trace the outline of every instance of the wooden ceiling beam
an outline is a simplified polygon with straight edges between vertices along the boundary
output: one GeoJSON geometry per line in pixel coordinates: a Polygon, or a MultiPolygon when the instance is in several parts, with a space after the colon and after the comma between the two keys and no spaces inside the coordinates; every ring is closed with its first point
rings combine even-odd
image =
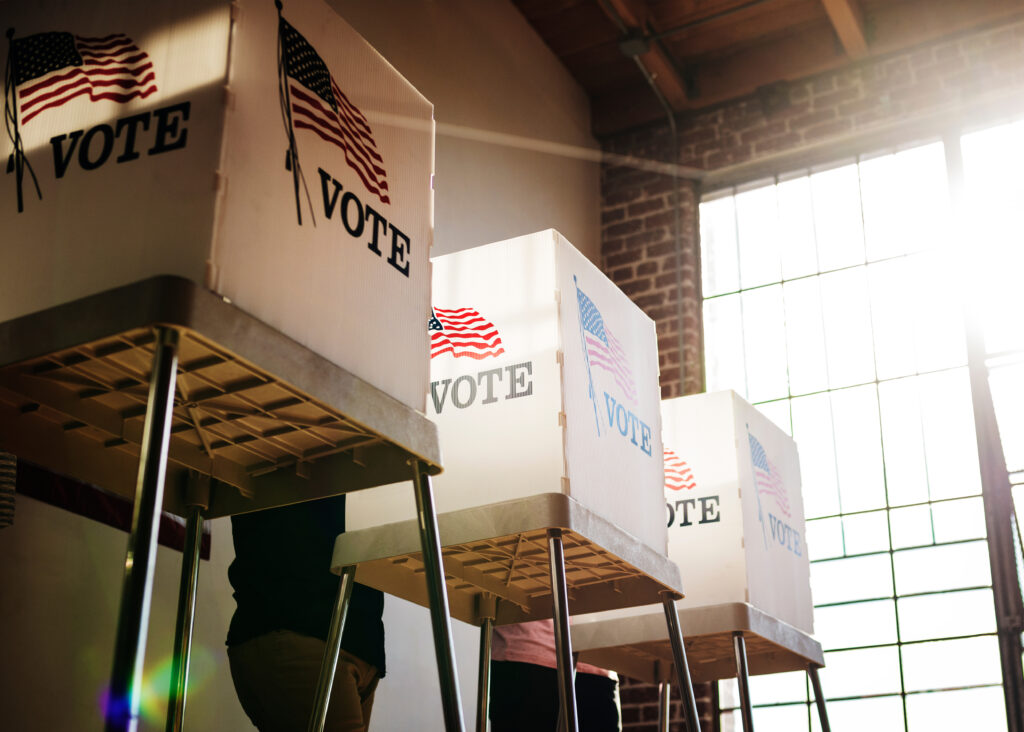
{"type": "Polygon", "coordinates": [[[828,16],[848,56],[854,60],[867,56],[868,46],[865,32],[863,12],[858,4],[858,0],[821,0],[828,16]]]}
{"type": "MultiPolygon", "coordinates": [[[[652,42],[648,51],[637,56],[640,62],[651,76],[656,87],[673,110],[680,110],[687,105],[686,85],[674,62],[659,44],[652,42]]],[[[619,20],[629,28],[642,31],[645,36],[650,32],[656,30],[651,24],[651,13],[645,0],[607,0],[607,5],[601,2],[601,7],[613,20],[619,20]]]]}

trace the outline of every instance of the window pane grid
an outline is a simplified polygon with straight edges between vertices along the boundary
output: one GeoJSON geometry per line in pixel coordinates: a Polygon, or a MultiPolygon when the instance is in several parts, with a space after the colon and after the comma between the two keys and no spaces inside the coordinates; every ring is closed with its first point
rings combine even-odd
{"type": "MultiPolygon", "coordinates": [[[[926,729],[917,698],[998,689],[999,668],[985,527],[974,439],[963,322],[954,274],[945,265],[948,200],[943,146],[936,144],[795,178],[737,195],[731,210],[733,231],[712,234],[733,246],[715,286],[704,290],[707,390],[734,388],[796,439],[800,447],[817,628],[827,656],[822,678],[826,697],[852,715],[882,709],[883,728],[926,729]],[[933,621],[934,603],[951,603],[960,609],[952,622],[933,621]],[[960,653],[970,664],[945,663],[931,663],[936,653],[960,653]],[[856,624],[872,626],[853,632],[845,609],[857,612],[856,624]],[[914,199],[904,207],[899,197],[908,191],[914,199]],[[731,341],[732,351],[716,348],[731,341]]],[[[801,700],[754,699],[758,711],[806,706],[807,729],[819,729],[806,681],[801,700]]],[[[999,387],[1017,397],[1021,361],[1009,358],[999,387]]],[[[1024,421],[1010,411],[1002,429],[1023,430],[1024,421]]],[[[703,248],[702,262],[716,258],[714,247],[703,248]]],[[[767,728],[792,729],[780,717],[767,728]]],[[[1024,456],[1015,481],[1024,485],[1024,456]]],[[[729,199],[720,196],[714,204],[725,210],[729,199]]],[[[722,715],[737,710],[726,702],[722,715]]]]}
{"type": "MultiPolygon", "coordinates": [[[[892,555],[939,547],[980,544],[987,545],[983,537],[979,539],[965,539],[940,542],[935,542],[891,549],[845,554],[833,557],[827,557],[810,560],[811,566],[821,565],[842,560],[877,556],[892,555]]],[[[843,517],[849,516],[843,513],[843,517]]]]}

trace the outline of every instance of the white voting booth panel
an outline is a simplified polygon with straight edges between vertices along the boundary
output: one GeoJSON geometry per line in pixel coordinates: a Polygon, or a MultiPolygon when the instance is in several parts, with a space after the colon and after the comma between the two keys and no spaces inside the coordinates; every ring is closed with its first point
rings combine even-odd
{"type": "MultiPolygon", "coordinates": [[[[686,597],[678,603],[681,609],[730,603],[749,603],[762,612],[807,633],[813,633],[813,615],[797,446],[792,438],[734,392],[726,391],[675,398],[661,403],[665,460],[665,498],[668,528],[668,556],[679,565],[686,597]]],[[[578,618],[578,622],[634,616],[653,609],[598,613],[578,618]]]]}
{"type": "Polygon", "coordinates": [[[0,218],[7,261],[18,263],[0,272],[0,322],[158,274],[180,275],[200,284],[411,407],[424,409],[428,338],[421,325],[428,318],[432,229],[433,112],[430,104],[322,0],[284,0],[280,13],[271,0],[97,0],[85,3],[50,0],[5,2],[3,27],[14,29],[10,45],[13,91],[6,101],[14,135],[0,141],[0,159],[13,163],[0,182],[0,218]]]}
{"type": "MultiPolygon", "coordinates": [[[[665,551],[666,531],[663,522],[651,518],[662,513],[662,455],[656,334],[653,322],[558,232],[548,230],[434,259],[431,380],[426,412],[438,425],[446,470],[435,479],[437,511],[444,512],[547,493],[566,494],[660,552],[665,551]]],[[[351,530],[412,518],[405,486],[398,485],[349,496],[346,527],[351,530]]]]}
{"type": "Polygon", "coordinates": [[[814,631],[798,452],[794,440],[732,390],[666,400],[662,405],[663,433],[666,456],[666,500],[669,523],[669,556],[681,567],[686,595],[681,607],[746,601],[771,616],[810,634],[814,631]]]}

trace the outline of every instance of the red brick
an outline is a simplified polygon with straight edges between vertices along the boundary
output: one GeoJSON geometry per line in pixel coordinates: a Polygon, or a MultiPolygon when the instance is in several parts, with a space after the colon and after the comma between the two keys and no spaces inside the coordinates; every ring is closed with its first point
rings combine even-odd
{"type": "Polygon", "coordinates": [[[864,97],[838,105],[837,111],[840,117],[847,117],[862,113],[867,111],[879,109],[882,103],[877,98],[871,97],[864,97]]]}
{"type": "Polygon", "coordinates": [[[812,105],[814,109],[822,109],[835,106],[843,102],[846,102],[861,96],[862,92],[859,86],[848,86],[829,93],[816,96],[812,99],[812,105]]]}
{"type": "Polygon", "coordinates": [[[604,238],[601,246],[602,254],[610,254],[625,249],[625,238],[616,238],[612,239],[604,238]]]}
{"type": "Polygon", "coordinates": [[[811,110],[811,102],[808,100],[795,103],[774,113],[770,118],[771,121],[779,121],[801,116],[811,110]]]}
{"type": "Polygon", "coordinates": [[[645,230],[651,230],[661,227],[672,226],[675,221],[675,211],[670,210],[660,212],[647,217],[643,219],[643,226],[645,230]]]}
{"type": "Polygon", "coordinates": [[[628,235],[641,230],[643,223],[641,220],[628,220],[608,226],[605,230],[606,235],[611,236],[628,235]]]}
{"type": "Polygon", "coordinates": [[[613,206],[628,203],[639,198],[641,194],[640,191],[634,188],[625,188],[609,194],[605,194],[603,202],[605,206],[613,206]]]}
{"type": "Polygon", "coordinates": [[[635,295],[649,291],[651,289],[652,281],[650,278],[641,278],[643,279],[634,280],[627,282],[620,283],[619,286],[622,292],[631,297],[635,295]]]}
{"type": "Polygon", "coordinates": [[[717,131],[715,127],[711,126],[696,127],[696,128],[681,133],[679,140],[680,145],[691,145],[712,140],[717,136],[717,131]]]}
{"type": "Polygon", "coordinates": [[[836,109],[829,108],[810,112],[804,115],[789,120],[789,129],[797,131],[802,130],[817,124],[828,121],[836,117],[836,109]]]}
{"type": "Polygon", "coordinates": [[[811,92],[810,85],[806,83],[801,84],[791,84],[790,86],[789,97],[791,102],[797,102],[807,98],[811,92]]]}
{"type": "Polygon", "coordinates": [[[659,242],[665,238],[667,232],[654,230],[652,231],[644,231],[627,237],[625,243],[626,249],[642,249],[648,245],[659,242]]]}
{"type": "Polygon", "coordinates": [[[910,67],[909,58],[906,56],[901,56],[890,60],[880,65],[880,67],[886,75],[887,75],[897,72],[909,71],[910,67]]]}
{"type": "Polygon", "coordinates": [[[602,210],[601,219],[601,224],[607,224],[623,220],[626,215],[626,210],[623,206],[617,208],[602,210]]]}
{"type": "Polygon", "coordinates": [[[741,138],[744,143],[755,143],[766,138],[780,135],[786,133],[786,126],[785,122],[780,121],[751,129],[746,131],[741,134],[741,138]]]}
{"type": "Polygon", "coordinates": [[[642,718],[647,721],[657,722],[660,716],[659,704],[653,704],[651,705],[646,705],[641,708],[642,714],[642,718]]]}
{"type": "Polygon", "coordinates": [[[643,256],[642,250],[637,249],[610,255],[605,258],[606,268],[614,268],[623,265],[636,262],[641,260],[643,256]]]}
{"type": "Polygon", "coordinates": [[[652,308],[648,311],[648,315],[653,319],[658,322],[675,316],[677,311],[675,307],[666,307],[652,308]]]}
{"type": "Polygon", "coordinates": [[[634,268],[631,266],[626,266],[610,271],[609,276],[614,282],[622,282],[633,278],[634,274],[634,268]]]}
{"type": "Polygon", "coordinates": [[[650,246],[647,249],[647,257],[658,257],[676,253],[676,243],[674,239],[650,246]]]}
{"type": "Polygon", "coordinates": [[[773,152],[790,149],[796,146],[801,140],[800,134],[796,132],[790,132],[785,135],[760,142],[754,145],[754,150],[756,154],[768,153],[773,152]]]}
{"type": "Polygon", "coordinates": [[[657,263],[652,261],[646,261],[637,266],[636,270],[637,276],[644,276],[657,273],[659,267],[657,263]]]}
{"type": "Polygon", "coordinates": [[[830,91],[835,88],[835,74],[830,74],[814,80],[811,84],[811,90],[812,94],[818,94],[830,91]]]}
{"type": "Polygon", "coordinates": [[[631,298],[637,306],[643,309],[650,307],[655,307],[662,304],[665,300],[664,294],[660,293],[644,294],[635,298],[631,298]]]}
{"type": "Polygon", "coordinates": [[[949,59],[941,63],[937,63],[922,69],[918,69],[915,73],[916,80],[920,83],[942,78],[967,67],[966,59],[962,56],[958,56],[949,59]]]}
{"type": "Polygon", "coordinates": [[[666,288],[676,288],[678,284],[677,275],[673,272],[660,275],[655,278],[654,283],[655,287],[659,289],[666,288]]]}
{"type": "MultiPolygon", "coordinates": [[[[645,186],[643,190],[646,195],[657,195],[666,193],[674,189],[674,181],[672,177],[668,175],[663,175],[657,180],[645,186]]],[[[688,181],[684,179],[680,180],[680,187],[687,185],[688,181]]]]}
{"type": "Polygon", "coordinates": [[[806,140],[815,140],[849,131],[853,126],[851,118],[841,118],[833,121],[814,126],[804,131],[804,136],[806,140]]]}
{"type": "Polygon", "coordinates": [[[751,158],[752,146],[748,145],[743,148],[734,150],[722,151],[708,155],[705,162],[705,167],[712,170],[726,166],[746,161],[751,158]]]}
{"type": "Polygon", "coordinates": [[[643,201],[639,201],[628,206],[628,215],[631,217],[641,216],[645,214],[663,209],[667,203],[663,197],[658,197],[643,201]]]}

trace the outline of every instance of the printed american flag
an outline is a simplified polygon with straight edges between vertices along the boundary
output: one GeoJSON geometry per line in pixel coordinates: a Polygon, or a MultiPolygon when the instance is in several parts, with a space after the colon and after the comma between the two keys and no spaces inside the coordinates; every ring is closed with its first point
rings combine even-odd
{"type": "Polygon", "coordinates": [[[679,457],[672,449],[664,448],[664,463],[665,487],[671,490],[691,490],[697,486],[692,471],[686,462],[679,457]]]}
{"type": "Polygon", "coordinates": [[[764,494],[773,497],[779,508],[787,517],[792,516],[787,492],[779,471],[772,461],[768,458],[765,450],[761,444],[753,435],[748,433],[749,442],[754,473],[755,485],[759,495],[764,494]]]}
{"type": "Polygon", "coordinates": [[[91,101],[108,100],[121,103],[137,98],[145,98],[157,91],[153,66],[147,54],[139,49],[129,37],[121,32],[102,37],[84,37],[65,32],[44,32],[13,40],[11,47],[14,84],[18,89],[18,102],[21,112],[21,123],[26,124],[42,112],[62,105],[85,94],[91,101]]]}
{"type": "Polygon", "coordinates": [[[489,357],[496,357],[505,352],[497,328],[477,311],[471,308],[448,309],[434,308],[428,326],[431,338],[431,359],[448,352],[455,357],[466,357],[479,360],[489,357]]]}
{"type": "Polygon", "coordinates": [[[579,310],[586,343],[586,350],[591,367],[599,368],[611,374],[622,391],[629,401],[635,402],[637,394],[634,379],[624,349],[606,325],[600,312],[591,300],[581,289],[577,288],[579,310]]]}
{"type": "Polygon", "coordinates": [[[322,58],[302,35],[282,18],[280,22],[280,32],[284,70],[288,79],[293,128],[307,130],[344,151],[347,164],[356,172],[368,190],[377,196],[382,203],[390,203],[386,173],[370,127],[366,117],[347,97],[338,86],[322,58]]]}

